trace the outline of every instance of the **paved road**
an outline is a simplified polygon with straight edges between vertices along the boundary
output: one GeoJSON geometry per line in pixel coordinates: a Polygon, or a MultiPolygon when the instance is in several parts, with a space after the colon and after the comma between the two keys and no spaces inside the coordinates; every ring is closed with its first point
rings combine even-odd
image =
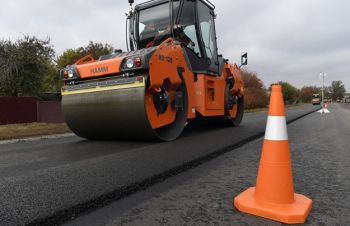
{"type": "MultiPolygon", "coordinates": [[[[12,225],[30,223],[36,224],[40,223],[45,225],[62,222],[72,218],[76,215],[90,211],[105,205],[135,191],[139,190],[195,165],[221,152],[227,151],[256,137],[263,134],[266,118],[266,113],[253,113],[246,116],[242,126],[235,128],[209,123],[205,125],[192,124],[188,127],[181,139],[168,143],[126,142],[94,142],[81,139],[77,137],[68,137],[56,139],[45,139],[37,141],[20,142],[12,144],[0,144],[0,225],[12,225]]],[[[305,107],[288,110],[288,118],[292,120],[316,109],[311,106],[303,106],[305,107]]]]}
{"type": "Polygon", "coordinates": [[[350,110],[350,103],[340,103],[342,104],[338,104],[341,105],[343,108],[348,109],[350,110]]]}
{"type": "MultiPolygon", "coordinates": [[[[250,186],[254,186],[262,143],[262,139],[258,139],[243,146],[218,157],[184,173],[175,176],[144,191],[139,192],[89,214],[67,223],[67,225],[172,225],[282,225],[276,222],[241,213],[234,209],[232,205],[232,198],[250,186]]],[[[305,225],[339,225],[343,226],[350,225],[350,105],[333,104],[330,108],[331,114],[322,115],[318,113],[314,113],[288,125],[288,130],[292,156],[295,190],[313,199],[314,206],[305,225]]]]}

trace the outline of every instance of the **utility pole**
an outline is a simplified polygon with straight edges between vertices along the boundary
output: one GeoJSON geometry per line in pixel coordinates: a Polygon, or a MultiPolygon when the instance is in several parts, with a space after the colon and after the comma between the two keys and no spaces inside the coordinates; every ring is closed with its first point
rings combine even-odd
{"type": "Polygon", "coordinates": [[[323,72],[321,72],[320,75],[322,78],[322,109],[319,111],[318,112],[323,114],[327,113],[331,113],[330,112],[326,107],[325,109],[324,100],[324,93],[325,85],[324,87],[325,77],[327,77],[327,74],[323,72]]]}
{"type": "Polygon", "coordinates": [[[322,103],[321,101],[322,105],[322,108],[324,108],[324,85],[325,77],[328,75],[326,73],[322,72],[321,71],[320,75],[322,78],[322,103]]]}

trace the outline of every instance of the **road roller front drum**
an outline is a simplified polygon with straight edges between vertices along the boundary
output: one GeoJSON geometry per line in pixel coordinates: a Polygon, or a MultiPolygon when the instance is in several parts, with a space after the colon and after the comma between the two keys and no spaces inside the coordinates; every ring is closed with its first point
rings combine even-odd
{"type": "Polygon", "coordinates": [[[164,86],[159,94],[151,94],[147,87],[147,76],[141,81],[136,81],[127,85],[116,85],[99,89],[90,85],[85,87],[93,87],[79,90],[71,87],[71,91],[66,91],[62,93],[62,110],[67,123],[71,130],[79,136],[89,139],[112,139],[143,140],[157,140],[170,141],[175,139],[180,135],[184,128],[187,120],[187,96],[184,83],[177,90],[171,91],[167,91],[164,86]],[[163,126],[157,127],[152,126],[151,120],[157,120],[165,115],[166,111],[174,119],[172,123],[163,126]],[[183,93],[183,99],[175,101],[176,91],[183,93]],[[172,102],[182,102],[182,108],[172,108],[172,102]]]}

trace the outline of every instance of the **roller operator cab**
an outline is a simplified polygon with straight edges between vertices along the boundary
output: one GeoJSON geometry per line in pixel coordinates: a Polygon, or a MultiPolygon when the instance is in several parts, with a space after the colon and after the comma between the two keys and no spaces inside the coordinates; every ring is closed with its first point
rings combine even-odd
{"type": "MultiPolygon", "coordinates": [[[[127,19],[128,31],[127,40],[128,52],[117,50],[110,55],[102,56],[97,60],[87,56],[61,70],[60,74],[64,82],[62,89],[62,108],[67,123],[73,132],[82,137],[90,139],[140,139],[144,140],[155,139],[170,141],[179,137],[188,121],[198,118],[216,117],[226,121],[232,125],[238,126],[242,120],[244,109],[243,84],[239,67],[235,64],[231,64],[218,53],[216,38],[214,5],[208,1],[196,0],[157,0],[146,2],[137,6],[129,12],[127,19]]],[[[243,52],[241,66],[247,64],[247,54],[243,52]]]]}

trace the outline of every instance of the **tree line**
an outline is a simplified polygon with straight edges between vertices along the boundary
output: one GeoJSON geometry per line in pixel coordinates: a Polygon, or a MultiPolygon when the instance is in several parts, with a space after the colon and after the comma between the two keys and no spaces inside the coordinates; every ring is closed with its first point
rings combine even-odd
{"type": "Polygon", "coordinates": [[[52,93],[59,92],[62,84],[59,78],[59,70],[63,68],[67,65],[73,64],[79,59],[89,54],[91,54],[96,60],[100,56],[112,53],[113,47],[108,44],[89,42],[86,46],[77,48],[67,49],[60,55],[56,57],[55,51],[50,39],[48,38],[42,40],[32,36],[24,36],[24,37],[15,41],[5,40],[0,40],[0,96],[37,96],[43,93],[52,93]]]}
{"type": "MultiPolygon", "coordinates": [[[[26,36],[15,41],[5,40],[0,40],[0,96],[37,96],[43,93],[52,93],[59,92],[62,84],[59,78],[58,71],[68,65],[74,64],[79,59],[90,54],[96,59],[103,55],[109,54],[113,52],[113,46],[109,44],[98,43],[90,41],[86,46],[68,49],[57,57],[53,46],[49,38],[42,40],[34,36],[26,36]]],[[[263,83],[259,78],[257,73],[243,70],[242,74],[245,86],[245,102],[246,108],[254,108],[265,107],[268,103],[268,96],[270,88],[266,88],[263,83]]],[[[286,103],[292,104],[302,102],[310,102],[314,93],[321,93],[320,87],[308,86],[299,89],[287,82],[280,81],[276,83],[283,85],[283,95],[286,103]]],[[[325,96],[334,100],[344,97],[345,92],[344,84],[340,81],[333,81],[331,86],[325,88],[325,96]]]]}
{"type": "MultiPolygon", "coordinates": [[[[258,77],[257,73],[244,70],[243,69],[242,74],[244,83],[245,93],[245,106],[247,109],[256,108],[261,108],[266,107],[268,103],[268,99],[272,84],[267,88],[265,87],[263,83],[258,77]]],[[[313,97],[313,94],[319,94],[321,97],[322,88],[314,86],[305,86],[299,89],[287,82],[279,81],[273,84],[280,84],[282,87],[283,96],[286,103],[287,104],[310,103],[313,97]]],[[[342,81],[332,81],[331,86],[325,87],[324,90],[324,95],[326,99],[330,99],[334,100],[341,99],[344,97],[346,91],[345,86],[342,81]]]]}

